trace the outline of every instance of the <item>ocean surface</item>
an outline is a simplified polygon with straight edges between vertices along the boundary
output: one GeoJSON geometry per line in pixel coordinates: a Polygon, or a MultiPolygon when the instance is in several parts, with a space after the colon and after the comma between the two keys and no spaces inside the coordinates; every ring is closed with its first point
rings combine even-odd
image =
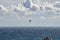
{"type": "Polygon", "coordinates": [[[59,28],[55,27],[57,28],[51,27],[19,27],[21,28],[17,27],[12,27],[14,28],[10,27],[4,27],[6,28],[3,27],[1,28],[0,29],[0,40],[42,40],[47,36],[51,38],[53,40],[60,40],[60,28],[59,28]]]}

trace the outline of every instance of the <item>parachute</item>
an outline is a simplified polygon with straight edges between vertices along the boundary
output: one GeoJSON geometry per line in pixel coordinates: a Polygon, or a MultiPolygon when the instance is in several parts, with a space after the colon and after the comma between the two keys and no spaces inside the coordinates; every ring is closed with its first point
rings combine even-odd
{"type": "Polygon", "coordinates": [[[31,4],[29,0],[26,0],[26,2],[23,2],[23,6],[27,8],[31,8],[30,7],[31,4]]]}

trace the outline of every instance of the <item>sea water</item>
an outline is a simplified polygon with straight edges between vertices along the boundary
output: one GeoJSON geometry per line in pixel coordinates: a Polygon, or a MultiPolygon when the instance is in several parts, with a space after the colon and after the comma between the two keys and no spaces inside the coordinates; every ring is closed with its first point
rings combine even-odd
{"type": "Polygon", "coordinates": [[[22,27],[18,28],[20,27],[13,28],[9,27],[11,28],[0,28],[0,40],[43,40],[46,36],[51,38],[53,40],[60,40],[60,28],[56,28],[44,27],[22,27]]]}

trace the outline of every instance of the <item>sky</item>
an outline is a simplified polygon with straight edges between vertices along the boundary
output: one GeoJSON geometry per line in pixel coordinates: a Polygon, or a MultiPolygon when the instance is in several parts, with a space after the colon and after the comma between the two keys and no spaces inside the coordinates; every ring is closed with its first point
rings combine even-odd
{"type": "MultiPolygon", "coordinates": [[[[0,0],[0,27],[23,27],[21,26],[28,27],[32,26],[39,27],[37,26],[42,27],[40,26],[49,27],[53,27],[51,26],[56,27],[60,27],[60,0],[32,0],[34,1],[30,0],[31,1],[29,6],[29,4],[25,4],[25,7],[23,3],[27,1],[26,0],[0,0]],[[33,21],[29,22],[30,18],[32,20],[33,21]],[[26,7],[27,6],[29,7],[26,7]]],[[[27,3],[28,3],[29,2],[27,2],[27,3]]]]}

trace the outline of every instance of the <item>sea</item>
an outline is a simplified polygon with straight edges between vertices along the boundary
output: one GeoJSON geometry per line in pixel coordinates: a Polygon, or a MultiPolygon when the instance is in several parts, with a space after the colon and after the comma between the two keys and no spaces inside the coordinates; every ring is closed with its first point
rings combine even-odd
{"type": "Polygon", "coordinates": [[[48,37],[52,39],[53,40],[60,40],[60,27],[0,27],[0,40],[44,40],[45,37],[48,37]]]}

